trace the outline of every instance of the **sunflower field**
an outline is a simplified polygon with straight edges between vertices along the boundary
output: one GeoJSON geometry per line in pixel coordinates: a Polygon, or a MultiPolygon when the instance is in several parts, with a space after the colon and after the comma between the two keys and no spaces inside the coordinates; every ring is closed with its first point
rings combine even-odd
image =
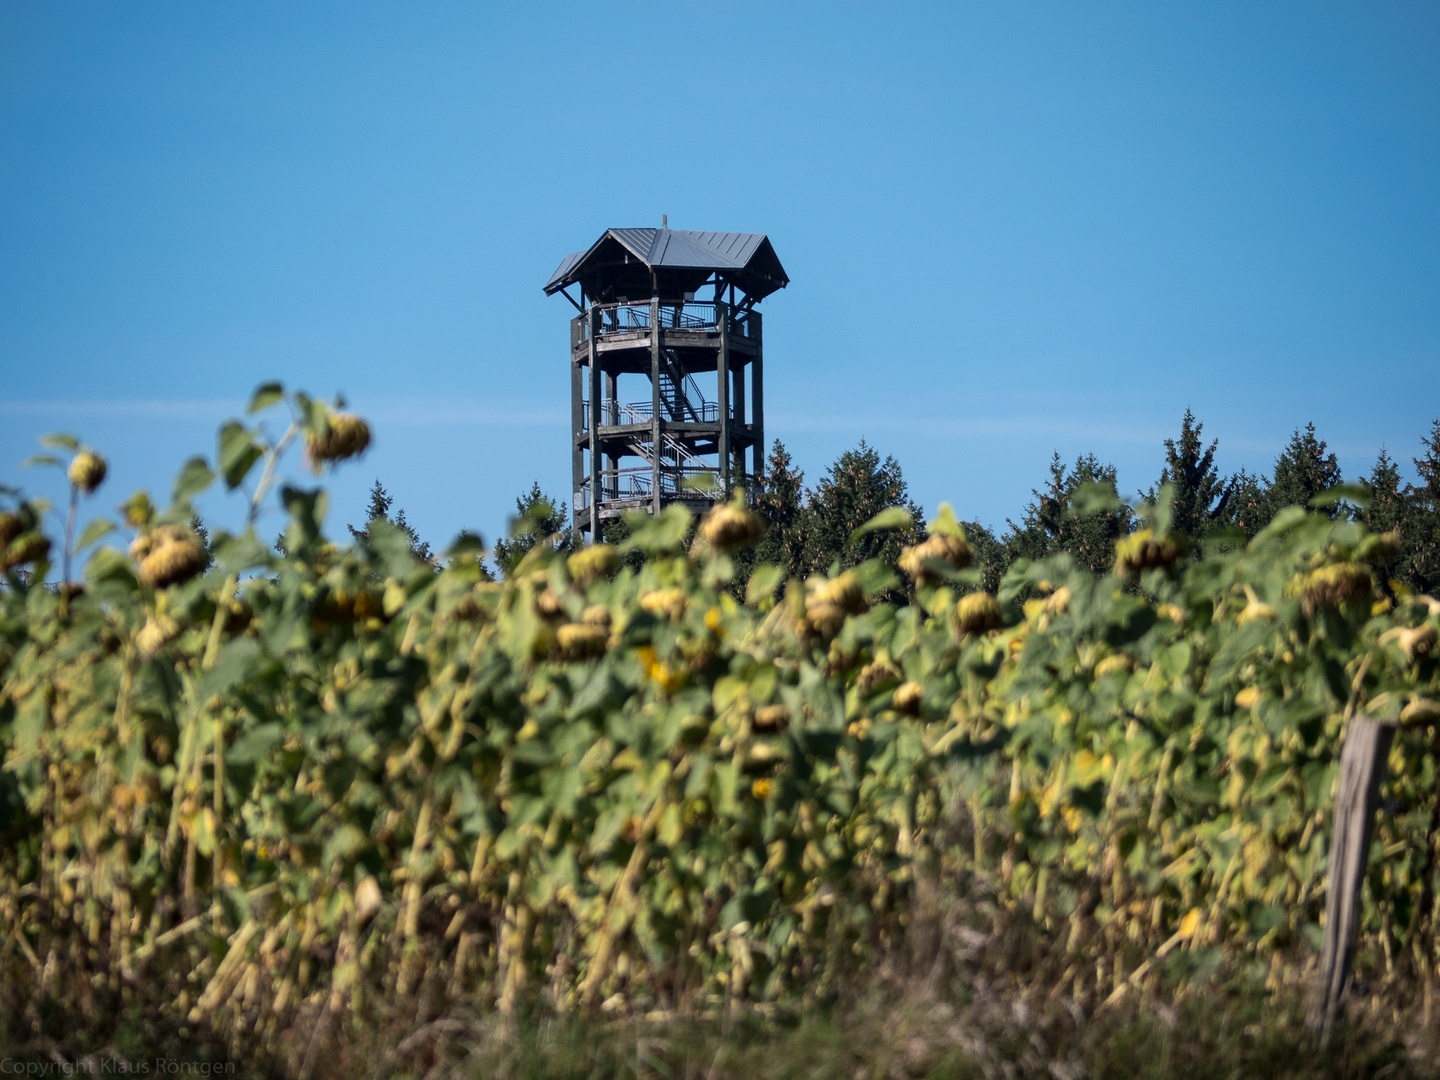
{"type": "MultiPolygon", "coordinates": [[[[678,506],[634,521],[627,551],[599,544],[567,556],[539,543],[501,584],[488,580],[478,540],[459,540],[436,565],[417,561],[404,534],[374,521],[368,543],[338,547],[323,537],[324,490],[279,485],[277,463],[297,441],[318,473],[365,449],[370,429],[334,406],[269,385],[256,393],[252,419],[224,425],[215,458],[188,461],[165,508],[137,494],[113,521],[49,536],[45,507],[8,488],[0,496],[0,965],[34,1011],[145,1008],[255,1046],[289,1039],[298,1023],[339,1031],[385,1002],[432,1014],[461,999],[491,1010],[620,1013],[822,1001],[907,935],[918,880],[986,889],[1057,942],[1073,992],[1104,1000],[1141,985],[1177,950],[1294,963],[1319,941],[1333,783],[1347,721],[1361,715],[1399,722],[1370,866],[1362,946],[1388,966],[1429,973],[1437,957],[1435,910],[1440,601],[1406,594],[1379,575],[1394,539],[1296,507],[1258,534],[1189,551],[1170,529],[1163,497],[1099,577],[1065,557],[1013,566],[995,596],[980,591],[963,533],[946,507],[894,568],[875,562],[798,582],[765,565],[737,584],[733,553],[758,539],[762,523],[742,501],[719,506],[697,524],[678,506]],[[208,552],[188,527],[193,497],[213,484],[251,491],[247,527],[213,534],[208,552]],[[255,533],[257,509],[276,495],[290,517],[281,555],[255,533]],[[277,439],[263,422],[284,407],[292,419],[277,439]],[[95,544],[80,574],[69,563],[95,544]]],[[[67,439],[73,507],[104,483],[104,458],[67,439]]],[[[888,513],[866,528],[908,526],[888,513]]]]}

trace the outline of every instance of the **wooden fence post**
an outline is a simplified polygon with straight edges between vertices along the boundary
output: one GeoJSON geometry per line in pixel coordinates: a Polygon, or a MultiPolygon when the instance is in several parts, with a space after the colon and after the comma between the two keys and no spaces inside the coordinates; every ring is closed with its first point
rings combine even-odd
{"type": "Polygon", "coordinates": [[[1351,721],[1345,737],[1336,785],[1334,818],[1327,874],[1327,900],[1319,988],[1309,1016],[1309,1026],[1324,1046],[1349,985],[1361,909],[1361,896],[1379,791],[1396,725],[1358,718],[1351,721]]]}

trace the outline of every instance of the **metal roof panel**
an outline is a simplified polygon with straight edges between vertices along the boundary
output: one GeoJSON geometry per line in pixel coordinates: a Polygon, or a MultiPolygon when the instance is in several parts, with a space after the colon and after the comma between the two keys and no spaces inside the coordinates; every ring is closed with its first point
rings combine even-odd
{"type": "MultiPolygon", "coordinates": [[[[588,258],[609,236],[651,269],[668,267],[691,270],[744,271],[766,240],[765,234],[643,228],[616,228],[607,230],[590,248],[566,257],[545,286],[545,292],[552,293],[578,279],[588,258]]],[[[783,286],[785,278],[781,269],[781,278],[777,287],[783,286]]],[[[769,281],[777,280],[771,275],[764,275],[769,281]]]]}

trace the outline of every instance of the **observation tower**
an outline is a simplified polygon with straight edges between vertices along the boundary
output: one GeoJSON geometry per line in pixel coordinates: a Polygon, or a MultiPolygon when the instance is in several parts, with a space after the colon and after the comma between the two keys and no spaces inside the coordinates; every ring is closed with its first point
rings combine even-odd
{"type": "Polygon", "coordinates": [[[702,510],[762,476],[764,459],[762,319],[754,305],[789,281],[765,234],[673,230],[662,228],[609,229],[587,249],[567,256],[544,287],[546,295],[563,294],[579,312],[571,321],[573,524],[576,532],[598,541],[604,521],[636,507],[655,512],[675,501],[702,510]],[[719,487],[706,490],[699,481],[713,475],[719,487]]]}

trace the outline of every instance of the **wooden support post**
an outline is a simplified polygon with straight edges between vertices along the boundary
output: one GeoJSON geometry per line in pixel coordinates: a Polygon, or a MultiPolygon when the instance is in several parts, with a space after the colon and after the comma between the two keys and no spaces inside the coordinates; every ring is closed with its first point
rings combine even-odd
{"type": "Polygon", "coordinates": [[[754,475],[757,481],[763,477],[765,468],[765,445],[763,415],[763,345],[761,335],[761,316],[752,310],[747,315],[750,331],[750,337],[755,347],[755,354],[751,365],[752,383],[754,451],[754,475]]]}
{"type": "Polygon", "coordinates": [[[651,507],[652,515],[660,512],[662,441],[663,432],[660,358],[661,354],[661,333],[659,323],[659,298],[653,295],[650,304],[652,403],[652,489],[651,507]]]}
{"type": "Polygon", "coordinates": [[[731,423],[729,393],[729,308],[722,302],[716,302],[716,321],[719,333],[719,346],[717,354],[717,383],[719,428],[718,445],[718,455],[720,495],[728,501],[731,482],[731,423]]]}
{"type": "Polygon", "coordinates": [[[739,364],[731,367],[731,391],[730,410],[733,415],[733,428],[731,440],[732,474],[733,482],[737,485],[743,486],[746,469],[746,460],[748,444],[744,437],[746,422],[746,402],[745,383],[746,367],[743,361],[739,364]]]}
{"type": "MultiPolygon", "coordinates": [[[[602,423],[609,424],[618,423],[617,376],[613,373],[605,372],[603,376],[604,394],[602,405],[602,423]]],[[[619,456],[610,452],[607,456],[607,487],[611,490],[618,490],[618,478],[619,456]]]]}
{"type": "Polygon", "coordinates": [[[584,450],[581,440],[584,432],[585,422],[583,395],[584,389],[582,365],[576,354],[582,339],[586,316],[582,314],[571,320],[571,373],[572,407],[571,415],[572,431],[572,527],[577,536],[580,532],[581,497],[584,477],[584,450]]]}
{"type": "Polygon", "coordinates": [[[597,343],[600,321],[599,306],[592,304],[589,315],[589,354],[590,396],[589,439],[590,459],[590,543],[597,543],[600,538],[601,454],[599,434],[601,411],[602,384],[597,343]]]}
{"type": "Polygon", "coordinates": [[[1318,987],[1308,1024],[1324,1046],[1349,987],[1361,909],[1361,896],[1380,787],[1396,725],[1365,719],[1353,719],[1346,732],[1336,784],[1334,817],[1327,876],[1327,897],[1323,948],[1318,987]]]}

